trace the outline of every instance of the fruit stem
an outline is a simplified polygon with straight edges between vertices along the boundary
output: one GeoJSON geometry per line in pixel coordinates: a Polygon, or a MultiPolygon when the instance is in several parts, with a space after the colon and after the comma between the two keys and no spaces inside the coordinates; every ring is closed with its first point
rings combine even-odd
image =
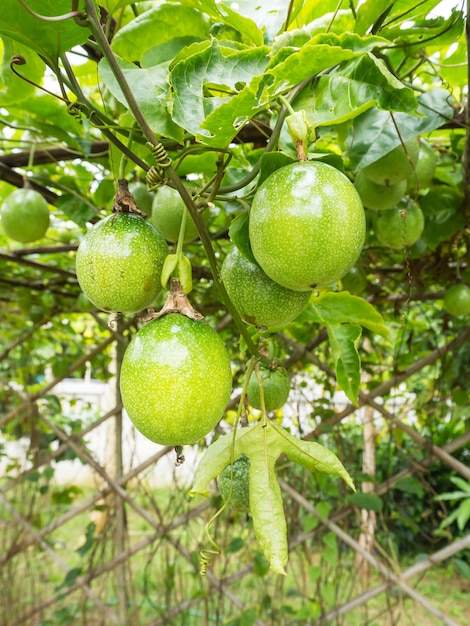
{"type": "Polygon", "coordinates": [[[117,191],[114,197],[112,212],[117,213],[133,213],[145,219],[148,218],[146,214],[138,209],[133,196],[128,187],[128,183],[127,179],[121,178],[117,180],[118,186],[117,191]]]}
{"type": "Polygon", "coordinates": [[[265,404],[263,383],[259,368],[259,364],[257,361],[254,368],[259,387],[260,399],[260,403],[262,418],[261,420],[263,428],[267,426],[268,421],[266,409],[265,404]]]}
{"type": "Polygon", "coordinates": [[[149,316],[142,319],[142,321],[149,321],[163,316],[169,313],[180,313],[193,320],[199,320],[203,319],[203,315],[201,314],[192,306],[183,290],[179,279],[173,277],[170,281],[170,291],[164,304],[161,310],[157,312],[150,310],[149,316]]]}

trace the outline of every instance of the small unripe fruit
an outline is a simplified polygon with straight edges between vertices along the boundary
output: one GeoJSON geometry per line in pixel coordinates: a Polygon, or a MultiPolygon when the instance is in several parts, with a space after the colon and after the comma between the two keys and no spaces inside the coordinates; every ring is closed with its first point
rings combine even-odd
{"type": "MultiPolygon", "coordinates": [[[[279,366],[272,369],[261,366],[259,369],[262,382],[265,407],[266,411],[273,411],[279,409],[286,403],[290,390],[290,380],[287,371],[284,367],[279,366]]],[[[251,406],[256,409],[261,410],[261,394],[259,382],[254,370],[247,385],[247,392],[248,400],[251,406]]]]}
{"type": "Polygon", "coordinates": [[[249,491],[249,471],[250,463],[249,459],[246,455],[242,454],[234,461],[232,470],[232,465],[228,465],[220,474],[218,481],[220,492],[224,501],[229,500],[230,507],[235,511],[248,513],[250,512],[249,491]]]}
{"type": "Polygon", "coordinates": [[[408,176],[412,175],[419,158],[419,143],[417,138],[412,138],[399,145],[376,161],[365,167],[362,171],[365,176],[370,180],[380,185],[393,185],[402,180],[406,180],[408,176]]]}
{"type": "Polygon", "coordinates": [[[444,307],[450,315],[461,316],[470,314],[470,287],[464,284],[457,284],[450,287],[447,291],[444,298],[444,307]]]}
{"type": "Polygon", "coordinates": [[[423,213],[418,205],[414,202],[405,201],[393,208],[376,214],[374,222],[374,229],[377,237],[382,244],[393,249],[401,249],[405,246],[409,246],[415,243],[420,237],[424,229],[425,222],[423,213]]]}
{"type": "MultiPolygon", "coordinates": [[[[167,241],[174,243],[178,241],[182,218],[184,213],[187,209],[180,195],[177,190],[164,184],[156,193],[153,202],[151,220],[152,224],[160,231],[167,241]]],[[[199,236],[196,226],[190,215],[188,213],[186,223],[184,241],[186,243],[193,241],[199,236]]]]}
{"type": "Polygon", "coordinates": [[[367,209],[374,210],[385,210],[391,208],[397,204],[406,193],[407,181],[403,180],[398,182],[393,185],[380,185],[366,178],[361,170],[357,175],[354,183],[364,205],[367,209]]]}
{"type": "Polygon", "coordinates": [[[5,199],[0,209],[1,224],[6,235],[16,241],[23,243],[29,243],[42,238],[46,233],[48,229],[50,221],[50,217],[48,205],[43,196],[38,192],[32,189],[26,188],[16,190],[5,199]]]}

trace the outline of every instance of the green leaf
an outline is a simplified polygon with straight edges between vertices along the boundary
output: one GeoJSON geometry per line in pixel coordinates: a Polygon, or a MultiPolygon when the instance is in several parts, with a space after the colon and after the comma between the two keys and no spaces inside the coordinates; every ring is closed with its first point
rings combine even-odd
{"type": "Polygon", "coordinates": [[[348,62],[342,64],[332,72],[319,76],[312,84],[307,86],[295,101],[294,106],[297,110],[304,109],[308,115],[311,123],[315,126],[338,124],[354,118],[372,107],[376,107],[387,110],[411,112],[416,110],[417,102],[412,89],[403,85],[387,68],[384,62],[371,54],[365,54],[348,62]]]}
{"type": "Polygon", "coordinates": [[[463,531],[467,523],[470,518],[470,497],[469,497],[461,503],[458,509],[457,524],[460,531],[463,531]]]}
{"type": "Polygon", "coordinates": [[[22,56],[26,61],[25,65],[14,67],[20,75],[37,84],[41,82],[46,67],[44,61],[33,51],[21,44],[7,37],[3,37],[0,41],[0,52],[3,46],[3,56],[0,74],[0,106],[7,106],[13,104],[19,104],[31,96],[35,90],[35,86],[18,77],[12,70],[10,66],[10,62],[13,56],[18,55],[22,56]]]}
{"type": "MultiPolygon", "coordinates": [[[[231,4],[222,2],[216,3],[216,0],[184,0],[184,3],[188,6],[196,7],[200,11],[208,15],[215,20],[235,29],[240,33],[244,42],[259,46],[263,45],[264,40],[262,31],[257,25],[254,20],[246,16],[245,12],[238,2],[237,5],[237,10],[231,9],[231,4]]],[[[258,7],[263,3],[256,3],[256,5],[251,5],[258,7]]]]}
{"type": "MultiPolygon", "coordinates": [[[[253,518],[253,525],[259,545],[270,564],[270,569],[276,573],[284,574],[288,558],[287,529],[280,488],[275,471],[275,463],[280,454],[279,442],[269,422],[264,429],[260,423],[253,432],[249,442],[249,448],[245,452],[250,458],[249,478],[250,500],[250,511],[253,518]]],[[[248,443],[246,438],[243,443],[248,443]]]]}
{"type": "Polygon", "coordinates": [[[293,158],[281,152],[269,152],[262,155],[260,163],[260,172],[258,180],[258,186],[276,170],[284,166],[296,162],[293,158]]]}
{"type": "MultiPolygon", "coordinates": [[[[76,46],[86,42],[90,34],[88,28],[79,26],[72,18],[56,22],[47,22],[39,19],[26,10],[18,0],[3,0],[0,18],[0,36],[5,36],[23,44],[36,52],[54,65],[60,55],[76,46]]],[[[34,4],[29,3],[35,13],[50,17],[69,13],[71,7],[70,0],[34,0],[34,4]]],[[[80,0],[78,11],[84,11],[84,1],[80,0]]]]}
{"type": "Polygon", "coordinates": [[[470,482],[456,476],[452,477],[450,477],[450,481],[463,491],[468,494],[469,498],[470,496],[470,482]]]}
{"type": "Polygon", "coordinates": [[[422,498],[424,494],[424,490],[423,486],[420,481],[415,478],[411,476],[409,477],[405,477],[399,480],[395,484],[395,488],[410,494],[416,495],[420,498],[422,498]]]}
{"type": "Polygon", "coordinates": [[[468,580],[470,580],[470,566],[467,562],[462,559],[454,558],[454,565],[458,573],[463,577],[468,580]]]}
{"type": "Polygon", "coordinates": [[[202,141],[223,145],[228,144],[237,132],[239,127],[256,109],[257,103],[256,90],[250,84],[255,76],[263,73],[267,63],[267,47],[238,50],[221,46],[214,40],[208,47],[177,63],[171,71],[170,78],[172,89],[172,113],[174,121],[202,141]],[[217,116],[210,114],[227,102],[230,106],[217,116]]]}
{"type": "Polygon", "coordinates": [[[113,40],[112,47],[115,54],[127,61],[140,61],[145,52],[156,46],[174,39],[189,37],[193,39],[206,39],[209,35],[209,25],[203,13],[181,4],[164,3],[141,14],[119,30],[113,40]]]}
{"type": "Polygon", "coordinates": [[[311,306],[307,309],[306,314],[309,320],[314,321],[323,325],[340,324],[348,323],[361,326],[369,330],[382,336],[387,339],[389,336],[389,330],[385,324],[381,315],[375,307],[361,297],[352,295],[348,292],[325,292],[311,299],[311,306]]]}
{"type": "Polygon", "coordinates": [[[252,252],[249,237],[249,212],[243,212],[233,219],[229,228],[229,236],[234,245],[235,245],[243,256],[252,263],[257,264],[252,252]]]}
{"type": "Polygon", "coordinates": [[[356,493],[348,496],[348,501],[358,507],[364,509],[377,512],[381,512],[383,508],[383,503],[382,499],[378,496],[374,494],[362,493],[356,493]]]}
{"type": "Polygon", "coordinates": [[[358,346],[362,331],[360,327],[350,324],[328,324],[327,327],[328,336],[334,362],[337,381],[349,400],[357,405],[359,392],[361,363],[358,351],[358,346]]]}
{"type": "MultiPolygon", "coordinates": [[[[172,121],[167,108],[167,94],[168,86],[167,81],[168,67],[166,63],[146,68],[138,68],[133,64],[118,58],[120,66],[132,92],[144,116],[154,132],[158,135],[175,139],[178,143],[183,141],[184,134],[182,128],[172,121]]],[[[101,79],[116,99],[126,106],[128,106],[127,102],[106,59],[101,59],[99,66],[99,72],[101,79]]]]}
{"type": "Polygon", "coordinates": [[[250,460],[249,473],[250,503],[250,511],[256,536],[263,553],[269,562],[271,570],[284,575],[288,558],[287,529],[280,488],[275,471],[275,464],[281,454],[285,454],[288,458],[311,471],[333,474],[342,478],[354,490],[354,485],[344,467],[335,455],[319,444],[299,440],[275,422],[268,421],[265,425],[261,422],[254,426],[238,429],[234,440],[232,432],[222,437],[210,445],[197,467],[190,495],[198,494],[207,496],[209,482],[221,473],[225,467],[241,454],[245,454],[250,460]]]}
{"type": "Polygon", "coordinates": [[[363,37],[349,33],[340,35],[330,34],[320,34],[315,36],[306,44],[299,49],[292,47],[288,48],[283,47],[271,60],[266,72],[273,78],[272,82],[266,90],[266,96],[271,97],[293,87],[304,80],[313,77],[322,71],[330,69],[336,65],[345,61],[361,55],[376,47],[386,45],[387,41],[381,38],[371,36],[363,37]]]}
{"type": "Polygon", "coordinates": [[[64,193],[57,199],[57,208],[62,211],[65,215],[82,228],[85,228],[87,222],[96,216],[96,212],[93,207],[86,203],[79,197],[73,194],[64,193]]]}
{"type": "Polygon", "coordinates": [[[392,9],[394,3],[390,2],[390,0],[366,0],[357,8],[357,17],[354,31],[360,35],[364,35],[373,24],[384,14],[392,9]]]}
{"type": "Polygon", "coordinates": [[[314,442],[301,440],[291,434],[285,429],[275,422],[269,422],[268,426],[276,432],[282,451],[291,461],[296,463],[310,471],[334,475],[344,480],[349,487],[355,491],[354,483],[341,462],[335,454],[323,446],[314,442]]]}
{"type": "Polygon", "coordinates": [[[389,112],[374,108],[370,109],[355,119],[347,143],[347,148],[352,169],[356,171],[365,167],[401,144],[400,135],[404,142],[418,135],[422,135],[439,127],[453,117],[453,110],[449,100],[449,93],[443,89],[433,89],[417,97],[418,102],[417,115],[412,115],[402,112],[394,113],[393,118],[389,112]],[[400,136],[396,133],[399,128],[400,136]]]}

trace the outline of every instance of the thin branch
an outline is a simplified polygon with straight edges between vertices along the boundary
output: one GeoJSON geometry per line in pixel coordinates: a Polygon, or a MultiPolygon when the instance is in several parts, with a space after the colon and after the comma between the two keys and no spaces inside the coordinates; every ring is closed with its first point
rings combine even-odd
{"type": "MultiPolygon", "coordinates": [[[[430,613],[441,619],[443,624],[447,626],[460,626],[460,625],[436,607],[423,596],[404,581],[401,576],[394,573],[373,555],[369,552],[363,549],[358,542],[351,537],[336,524],[330,520],[323,517],[311,503],[282,479],[278,479],[282,488],[289,496],[320,521],[327,529],[335,534],[340,540],[362,556],[367,561],[384,576],[388,584],[393,584],[400,588],[403,592],[417,602],[430,613]]],[[[322,615],[316,622],[318,625],[327,623],[322,615]]]]}

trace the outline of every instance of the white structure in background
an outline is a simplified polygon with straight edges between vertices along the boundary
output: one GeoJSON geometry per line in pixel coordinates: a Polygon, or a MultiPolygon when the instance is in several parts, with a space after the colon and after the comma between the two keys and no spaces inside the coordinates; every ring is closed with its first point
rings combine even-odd
{"type": "MultiPolygon", "coordinates": [[[[72,419],[81,419],[84,425],[90,420],[97,419],[114,408],[115,404],[113,387],[112,383],[91,379],[90,369],[87,373],[84,379],[66,379],[58,384],[52,392],[61,399],[63,414],[72,419]]],[[[176,454],[172,452],[160,459],[156,468],[150,467],[144,471],[146,481],[155,486],[162,487],[176,484],[181,485],[190,484],[197,461],[197,449],[185,445],[184,454],[186,462],[175,468],[176,454]]],[[[123,470],[125,474],[165,447],[150,441],[138,432],[124,411],[122,444],[123,454],[123,470]]],[[[95,460],[112,475],[114,452],[114,436],[115,420],[112,416],[84,437],[88,450],[95,460]]],[[[93,468],[77,459],[71,461],[60,461],[60,472],[56,474],[56,480],[62,483],[88,484],[93,483],[99,478],[93,468]]]]}
{"type": "MultiPolygon", "coordinates": [[[[112,381],[108,382],[93,379],[89,368],[84,379],[65,379],[50,392],[61,398],[62,414],[71,420],[81,420],[82,429],[113,409],[115,405],[112,381]]],[[[340,411],[350,404],[343,391],[335,391],[332,401],[320,386],[312,382],[311,378],[300,374],[296,378],[287,403],[283,410],[283,423],[293,434],[302,435],[312,430],[312,419],[315,415],[315,406],[319,406],[321,399],[325,400],[324,406],[334,407],[335,411],[340,411]]],[[[199,459],[198,446],[184,446],[185,463],[175,467],[176,456],[173,451],[158,461],[157,466],[148,468],[139,477],[154,486],[165,487],[174,485],[189,486],[199,459]]],[[[123,470],[125,474],[157,453],[163,446],[152,443],[135,429],[124,411],[123,422],[123,470]]],[[[85,436],[86,450],[113,477],[114,441],[114,419],[112,416],[85,436]]],[[[71,461],[62,461],[54,465],[60,470],[55,473],[54,481],[62,484],[103,484],[103,479],[87,464],[75,459],[71,461]]],[[[0,441],[4,446],[6,455],[0,458],[0,471],[4,471],[8,459],[16,459],[23,468],[28,466],[27,456],[30,440],[2,441],[0,435],[0,441]]],[[[398,388],[387,404],[396,415],[405,413],[408,419],[414,420],[407,407],[412,407],[412,396],[403,389],[398,388]]],[[[355,414],[358,426],[362,423],[362,409],[358,409],[355,414]]]]}

